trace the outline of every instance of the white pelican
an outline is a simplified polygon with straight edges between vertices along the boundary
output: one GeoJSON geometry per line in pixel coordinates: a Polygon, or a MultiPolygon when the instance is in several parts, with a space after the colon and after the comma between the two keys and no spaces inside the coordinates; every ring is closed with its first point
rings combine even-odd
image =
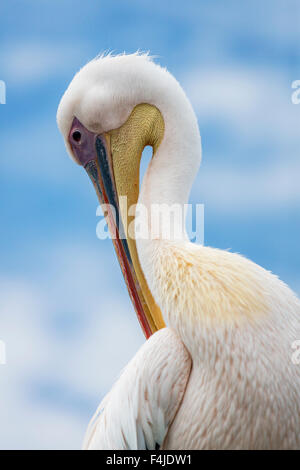
{"type": "MultiPolygon", "coordinates": [[[[300,302],[294,293],[274,275],[240,255],[190,243],[182,226],[182,239],[164,239],[158,227],[149,227],[157,234],[153,238],[136,240],[133,236],[121,241],[118,230],[114,243],[133,303],[146,337],[150,337],[125,369],[112,389],[103,400],[89,426],[84,443],[86,449],[300,449],[300,366],[292,362],[292,343],[300,339],[300,302]]],[[[128,197],[128,207],[137,202],[149,208],[153,203],[162,204],[187,203],[191,186],[201,160],[201,143],[196,117],[184,92],[173,76],[144,54],[98,57],[77,73],[64,95],[58,108],[58,123],[70,155],[87,170],[102,203],[110,203],[117,209],[117,221],[113,219],[111,209],[106,213],[110,229],[114,233],[119,216],[124,226],[134,219],[120,206],[120,195],[128,197]],[[153,146],[153,156],[139,191],[139,168],[142,151],[147,144],[153,146]]],[[[178,219],[175,224],[184,224],[178,219]]]]}

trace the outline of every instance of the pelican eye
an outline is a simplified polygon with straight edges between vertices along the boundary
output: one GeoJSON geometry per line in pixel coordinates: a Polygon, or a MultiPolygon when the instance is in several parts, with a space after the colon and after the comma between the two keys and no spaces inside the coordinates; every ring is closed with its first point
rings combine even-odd
{"type": "Polygon", "coordinates": [[[81,132],[77,130],[78,131],[74,131],[72,135],[73,140],[78,143],[81,141],[81,132]]]}

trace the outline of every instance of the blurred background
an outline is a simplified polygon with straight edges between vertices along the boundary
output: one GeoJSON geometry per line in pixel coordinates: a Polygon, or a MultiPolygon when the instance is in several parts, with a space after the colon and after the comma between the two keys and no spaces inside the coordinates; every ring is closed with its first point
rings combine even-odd
{"type": "Polygon", "coordinates": [[[133,52],[139,49],[149,51],[180,80],[197,113],[203,144],[203,163],[192,192],[191,202],[205,203],[205,244],[242,253],[277,274],[300,294],[299,244],[300,172],[300,105],[291,104],[292,82],[300,77],[300,4],[298,0],[205,1],[117,0],[3,0],[0,6],[0,77],[7,85],[7,103],[0,106],[0,187],[1,203],[0,264],[0,339],[6,343],[7,365],[0,365],[0,449],[79,449],[88,422],[102,397],[110,388],[122,368],[135,353],[144,340],[134,313],[110,240],[101,241],[96,238],[96,196],[85,172],[68,158],[56,124],[56,109],[63,93],[75,72],[89,60],[103,51],[133,52]]]}

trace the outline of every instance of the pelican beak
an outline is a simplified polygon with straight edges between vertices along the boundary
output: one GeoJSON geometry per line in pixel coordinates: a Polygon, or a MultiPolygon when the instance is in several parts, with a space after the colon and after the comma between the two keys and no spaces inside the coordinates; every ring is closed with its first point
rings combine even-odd
{"type": "Polygon", "coordinates": [[[128,207],[137,203],[139,184],[139,161],[133,165],[129,165],[131,169],[131,175],[126,172],[128,155],[126,151],[126,140],[124,140],[124,128],[101,134],[94,133],[85,128],[75,116],[69,135],[69,144],[78,163],[84,167],[93,184],[104,213],[124,278],[139,321],[146,338],[150,337],[154,332],[165,326],[161,312],[154,300],[149,289],[140,265],[137,253],[135,239],[126,236],[124,227],[128,225],[129,221],[128,210],[120,206],[120,196],[128,198],[128,207]]]}

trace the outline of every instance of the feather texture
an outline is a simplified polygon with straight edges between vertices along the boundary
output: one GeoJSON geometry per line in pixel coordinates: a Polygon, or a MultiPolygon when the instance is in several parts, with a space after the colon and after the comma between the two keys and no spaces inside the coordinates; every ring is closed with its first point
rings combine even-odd
{"type": "Polygon", "coordinates": [[[84,443],[84,449],[105,449],[124,450],[145,449],[154,450],[161,446],[172,422],[181,403],[189,376],[191,365],[191,358],[183,344],[173,330],[166,328],[154,334],[141,348],[124,370],[119,379],[108,394],[103,400],[89,426],[84,443]]]}

